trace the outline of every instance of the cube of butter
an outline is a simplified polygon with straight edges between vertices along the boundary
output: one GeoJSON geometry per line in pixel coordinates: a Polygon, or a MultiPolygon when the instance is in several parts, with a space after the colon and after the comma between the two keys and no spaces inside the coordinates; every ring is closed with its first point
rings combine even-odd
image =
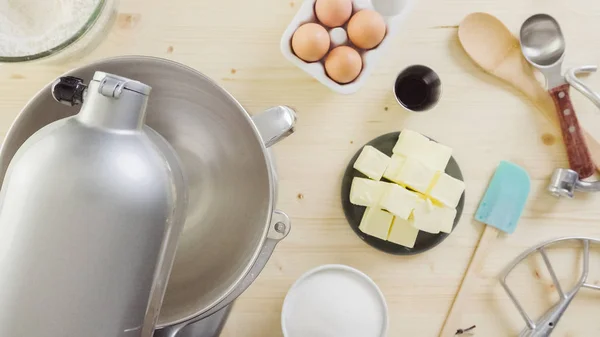
{"type": "Polygon", "coordinates": [[[350,193],[350,202],[355,205],[364,206],[373,206],[378,205],[381,200],[384,193],[391,184],[379,181],[375,181],[370,179],[355,177],[353,180],[350,193]]]}
{"type": "Polygon", "coordinates": [[[432,198],[448,207],[452,208],[456,208],[465,189],[465,183],[462,181],[452,177],[445,173],[441,173],[428,193],[432,198]]]}
{"type": "Polygon", "coordinates": [[[429,141],[424,147],[424,148],[419,154],[415,155],[415,158],[419,159],[422,163],[431,168],[437,171],[444,171],[451,157],[452,153],[452,149],[449,147],[438,143],[433,141],[429,141]]]}
{"type": "Polygon", "coordinates": [[[380,203],[381,208],[386,210],[393,214],[397,217],[401,219],[407,220],[412,212],[415,208],[420,200],[417,194],[395,184],[390,184],[385,193],[384,193],[380,203]]]}
{"type": "Polygon", "coordinates": [[[388,241],[401,245],[408,248],[414,248],[415,243],[419,232],[419,230],[412,226],[409,221],[395,217],[388,237],[388,241]]]}
{"type": "Polygon", "coordinates": [[[426,166],[418,160],[409,156],[396,177],[396,181],[402,184],[422,193],[426,192],[433,181],[436,174],[436,171],[426,166]]]}
{"type": "Polygon", "coordinates": [[[419,156],[420,153],[424,151],[425,147],[428,146],[429,140],[428,138],[414,131],[404,129],[400,134],[397,142],[393,149],[393,153],[396,154],[402,155],[406,157],[412,157],[419,156]]]}
{"type": "Polygon", "coordinates": [[[390,162],[386,170],[383,175],[383,177],[389,180],[397,183],[396,178],[406,159],[403,155],[393,154],[391,158],[390,162]]]}
{"type": "Polygon", "coordinates": [[[368,145],[364,147],[353,166],[355,169],[364,174],[368,177],[375,180],[380,180],[382,177],[390,162],[391,158],[375,148],[368,145]]]}
{"type": "Polygon", "coordinates": [[[440,232],[449,233],[452,231],[453,226],[456,215],[456,209],[435,206],[430,210],[424,201],[413,212],[411,225],[415,228],[429,233],[436,234],[440,232]]]}
{"type": "Polygon", "coordinates": [[[388,237],[389,231],[393,219],[393,215],[387,212],[375,207],[368,207],[365,212],[361,221],[359,228],[362,232],[368,235],[376,237],[385,241],[388,237]]]}

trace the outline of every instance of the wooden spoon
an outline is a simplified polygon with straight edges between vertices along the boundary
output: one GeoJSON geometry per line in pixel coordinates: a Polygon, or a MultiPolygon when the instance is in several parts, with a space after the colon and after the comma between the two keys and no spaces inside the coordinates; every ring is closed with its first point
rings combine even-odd
{"type": "MultiPolygon", "coordinates": [[[[504,24],[495,17],[486,13],[472,13],[463,19],[459,26],[458,37],[466,53],[481,67],[487,72],[507,82],[519,90],[532,101],[553,125],[560,131],[560,125],[553,100],[549,94],[536,79],[532,67],[522,55],[519,41],[507,28],[504,24]]],[[[597,169],[600,170],[600,143],[584,130],[583,135],[590,151],[591,156],[597,169]]]]}
{"type": "MultiPolygon", "coordinates": [[[[460,24],[458,32],[460,42],[467,53],[473,60],[487,72],[509,83],[527,96],[553,124],[560,131],[560,125],[553,100],[550,95],[539,83],[536,79],[532,68],[521,53],[519,41],[511,33],[502,22],[493,16],[485,13],[474,13],[467,16],[460,24]]],[[[485,230],[467,271],[441,330],[439,337],[452,337],[460,327],[462,313],[467,301],[469,292],[474,286],[476,278],[475,270],[484,263],[486,255],[498,232],[485,230]]],[[[583,134],[597,169],[600,170],[600,144],[584,130],[583,134]]]]}

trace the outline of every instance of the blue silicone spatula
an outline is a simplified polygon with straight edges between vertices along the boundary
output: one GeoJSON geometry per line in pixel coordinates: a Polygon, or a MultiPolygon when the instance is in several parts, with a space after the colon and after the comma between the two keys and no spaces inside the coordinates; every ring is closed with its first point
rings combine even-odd
{"type": "Polygon", "coordinates": [[[474,271],[481,268],[491,244],[497,237],[499,230],[509,233],[513,233],[525,206],[530,190],[530,177],[524,169],[513,163],[502,161],[493,176],[475,215],[475,219],[486,224],[482,235],[466,272],[459,290],[439,336],[444,337],[455,336],[458,329],[465,328],[460,326],[462,313],[465,303],[468,298],[468,291],[473,288],[476,276],[474,271]]]}
{"type": "Polygon", "coordinates": [[[530,191],[530,178],[526,171],[522,168],[510,162],[502,161],[498,167],[488,187],[475,215],[476,220],[503,231],[507,233],[511,234],[515,231],[517,223],[522,213],[530,191]]]}

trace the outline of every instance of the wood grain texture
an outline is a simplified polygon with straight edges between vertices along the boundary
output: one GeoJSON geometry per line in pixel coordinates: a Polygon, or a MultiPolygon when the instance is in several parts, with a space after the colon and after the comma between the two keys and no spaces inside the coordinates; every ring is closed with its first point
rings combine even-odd
{"type": "MultiPolygon", "coordinates": [[[[600,62],[600,48],[588,42],[599,36],[600,3],[584,0],[507,1],[487,0],[435,0],[419,1],[364,87],[356,94],[344,96],[333,93],[287,61],[279,52],[279,38],[299,7],[300,1],[264,0],[254,1],[120,0],[119,18],[107,37],[91,54],[67,64],[50,65],[39,63],[0,65],[0,135],[4,135],[17,113],[41,87],[69,68],[105,57],[126,54],[141,54],[168,58],[198,69],[223,86],[252,113],[274,105],[287,104],[297,109],[299,116],[296,133],[274,148],[279,174],[279,198],[277,207],[292,217],[292,232],[280,244],[259,279],[237,300],[222,337],[281,337],[280,314],[285,294],[294,281],[309,269],[325,263],[343,263],[360,269],[375,280],[387,299],[390,319],[389,337],[430,337],[438,334],[454,298],[483,229],[471,219],[498,163],[507,159],[524,167],[532,177],[532,192],[526,209],[516,232],[510,236],[499,236],[484,263],[463,308],[461,328],[477,324],[476,337],[505,337],[515,335],[525,325],[500,288],[496,276],[507,263],[524,249],[543,240],[564,235],[600,236],[600,195],[578,195],[576,200],[556,200],[544,190],[554,168],[568,166],[557,127],[539,114],[527,96],[484,72],[468,58],[456,37],[456,27],[467,14],[478,11],[493,13],[514,33],[531,13],[544,12],[555,16],[560,22],[568,43],[566,66],[600,62]],[[352,155],[366,142],[382,134],[409,127],[452,147],[467,184],[465,212],[455,231],[444,243],[427,253],[412,257],[400,257],[383,254],[364,244],[352,231],[344,218],[339,197],[343,172],[352,155]],[[397,105],[391,91],[395,76],[410,64],[427,64],[440,75],[443,87],[441,102],[432,110],[421,114],[409,113],[397,105]]],[[[591,295],[578,300],[558,326],[555,337],[599,337],[598,298],[591,295]]],[[[537,307],[547,304],[548,284],[536,279],[541,295],[523,294],[523,298],[537,307]]],[[[598,113],[590,108],[577,111],[581,121],[598,113]]],[[[591,87],[600,89],[600,76],[594,75],[585,80],[591,87]]],[[[588,100],[574,94],[572,98],[577,108],[588,100]]],[[[535,275],[528,268],[516,281],[535,275]]],[[[551,98],[546,93],[552,113],[554,109],[551,98]]]]}
{"type": "Polygon", "coordinates": [[[460,325],[462,315],[464,308],[468,304],[470,292],[477,283],[477,273],[481,270],[487,256],[493,244],[499,233],[497,228],[487,225],[484,229],[481,237],[466,271],[461,284],[444,323],[441,331],[438,337],[454,337],[459,329],[465,329],[466,327],[460,325]]]}
{"type": "MultiPolygon", "coordinates": [[[[574,135],[565,134],[562,127],[563,121],[557,112],[553,98],[542,86],[535,76],[534,69],[527,61],[522,54],[519,41],[499,19],[487,13],[474,13],[465,17],[459,26],[459,38],[464,49],[473,60],[487,72],[507,82],[520,91],[536,105],[545,117],[555,125],[563,134],[563,139],[575,142],[582,145],[581,149],[565,141],[565,149],[572,155],[571,166],[576,171],[584,178],[590,177],[595,170],[590,170],[594,162],[600,171],[600,143],[586,132],[578,127],[574,135]],[[591,154],[586,144],[591,144],[591,154]],[[581,156],[576,151],[582,151],[581,156]]],[[[573,113],[568,119],[577,119],[573,113]]]]}
{"type": "Polygon", "coordinates": [[[567,152],[570,168],[579,174],[580,179],[588,178],[594,174],[595,170],[594,164],[592,160],[586,143],[583,137],[581,127],[571,100],[569,91],[570,87],[569,84],[564,84],[549,91],[555,105],[556,110],[556,114],[560,124],[561,131],[567,152]]]}

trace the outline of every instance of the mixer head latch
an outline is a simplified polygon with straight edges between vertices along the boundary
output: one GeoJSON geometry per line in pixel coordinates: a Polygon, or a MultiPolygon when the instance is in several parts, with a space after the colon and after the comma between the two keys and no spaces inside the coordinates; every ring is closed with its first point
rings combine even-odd
{"type": "Polygon", "coordinates": [[[60,103],[70,106],[74,106],[82,103],[84,94],[88,86],[84,84],[82,79],[77,77],[69,76],[65,76],[57,79],[53,84],[51,88],[52,95],[55,100],[60,103]]]}

